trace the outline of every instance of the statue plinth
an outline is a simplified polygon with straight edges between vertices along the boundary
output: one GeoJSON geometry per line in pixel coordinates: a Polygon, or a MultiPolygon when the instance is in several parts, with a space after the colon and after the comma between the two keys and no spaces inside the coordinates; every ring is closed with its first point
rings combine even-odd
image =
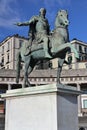
{"type": "Polygon", "coordinates": [[[18,89],[14,90],[8,90],[6,94],[2,94],[1,97],[6,99],[6,109],[5,126],[5,130],[47,130],[77,130],[78,128],[78,113],[77,100],[77,96],[81,94],[81,92],[76,90],[74,87],[66,86],[64,85],[63,87],[62,85],[56,86],[56,84],[52,84],[50,85],[44,85],[35,87],[18,89]]]}

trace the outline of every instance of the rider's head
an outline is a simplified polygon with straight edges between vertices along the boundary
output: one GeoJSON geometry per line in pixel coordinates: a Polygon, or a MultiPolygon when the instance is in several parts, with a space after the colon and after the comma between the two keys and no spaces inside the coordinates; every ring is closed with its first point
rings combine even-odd
{"type": "Polygon", "coordinates": [[[40,14],[41,15],[45,17],[46,13],[46,9],[45,8],[41,8],[39,12],[40,14]]]}

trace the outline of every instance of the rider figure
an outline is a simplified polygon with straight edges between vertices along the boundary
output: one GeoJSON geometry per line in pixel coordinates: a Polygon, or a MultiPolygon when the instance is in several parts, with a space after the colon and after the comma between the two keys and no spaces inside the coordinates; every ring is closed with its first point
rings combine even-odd
{"type": "Polygon", "coordinates": [[[28,32],[29,38],[29,43],[27,44],[29,44],[28,48],[28,52],[26,49],[26,54],[25,55],[29,54],[30,51],[29,48],[32,44],[32,41],[35,40],[39,43],[43,42],[43,45],[45,53],[45,57],[50,58],[51,58],[51,57],[48,52],[48,37],[50,30],[49,24],[47,19],[45,17],[46,13],[46,9],[45,8],[41,8],[39,12],[39,15],[38,16],[34,16],[27,22],[21,23],[17,23],[18,26],[30,26],[29,33],[28,32]]]}

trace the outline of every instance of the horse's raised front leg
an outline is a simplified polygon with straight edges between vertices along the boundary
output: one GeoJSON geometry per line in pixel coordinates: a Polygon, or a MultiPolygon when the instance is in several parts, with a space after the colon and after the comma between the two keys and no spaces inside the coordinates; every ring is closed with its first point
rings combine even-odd
{"type": "Polygon", "coordinates": [[[60,77],[63,65],[63,64],[65,60],[65,58],[63,59],[59,58],[58,60],[58,64],[57,77],[57,85],[61,83],[60,81],[60,77]]]}
{"type": "Polygon", "coordinates": [[[79,59],[79,54],[77,50],[75,48],[70,42],[69,45],[71,49],[74,53],[76,58],[79,59]]]}

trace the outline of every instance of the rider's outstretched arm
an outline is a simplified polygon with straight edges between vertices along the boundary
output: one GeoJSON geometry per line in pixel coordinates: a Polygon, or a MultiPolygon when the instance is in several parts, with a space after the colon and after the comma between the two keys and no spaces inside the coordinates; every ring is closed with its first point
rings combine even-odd
{"type": "Polygon", "coordinates": [[[34,24],[37,20],[38,22],[38,17],[37,16],[33,16],[29,21],[23,22],[19,22],[14,25],[21,26],[27,26],[31,24],[32,22],[34,24]]]}

